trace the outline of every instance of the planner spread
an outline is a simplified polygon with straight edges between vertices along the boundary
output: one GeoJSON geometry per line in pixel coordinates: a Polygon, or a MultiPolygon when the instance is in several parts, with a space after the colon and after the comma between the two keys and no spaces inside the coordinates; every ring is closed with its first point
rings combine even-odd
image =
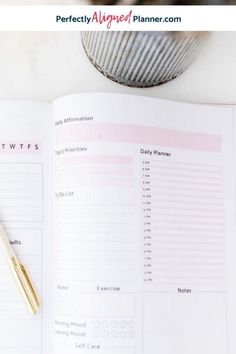
{"type": "Polygon", "coordinates": [[[28,315],[15,288],[3,256],[0,257],[0,354],[190,354],[234,354],[236,349],[235,327],[236,323],[236,281],[234,276],[236,247],[236,186],[235,129],[236,111],[234,107],[195,105],[127,95],[88,93],[59,98],[52,103],[0,102],[0,219],[8,233],[10,242],[20,260],[26,265],[40,298],[41,310],[34,318],[28,315]]]}

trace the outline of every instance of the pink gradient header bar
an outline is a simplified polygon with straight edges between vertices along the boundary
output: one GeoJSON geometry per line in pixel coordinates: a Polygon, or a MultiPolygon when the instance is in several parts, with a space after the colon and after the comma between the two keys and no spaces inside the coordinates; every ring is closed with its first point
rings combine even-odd
{"type": "Polygon", "coordinates": [[[60,161],[61,170],[65,170],[67,176],[68,164],[70,167],[71,174],[77,178],[78,175],[105,175],[126,176],[132,176],[132,166],[113,165],[107,164],[108,165],[100,164],[87,164],[89,165],[82,164],[82,167],[79,162],[75,161],[75,164],[70,161],[68,163],[67,159],[63,159],[65,160],[60,161]]]}
{"type": "Polygon", "coordinates": [[[56,140],[57,143],[79,142],[91,142],[95,141],[106,142],[114,142],[127,143],[151,145],[181,149],[198,150],[213,152],[219,152],[221,149],[221,135],[190,132],[176,130],[164,129],[153,127],[147,127],[134,125],[118,124],[90,123],[84,123],[82,124],[74,124],[57,129],[56,140]]]}
{"type": "Polygon", "coordinates": [[[82,156],[78,156],[68,157],[64,161],[60,161],[59,157],[60,164],[72,164],[76,163],[81,164],[112,164],[131,165],[132,163],[132,158],[127,156],[115,156],[109,155],[111,156],[105,155],[87,155],[82,156]]]}

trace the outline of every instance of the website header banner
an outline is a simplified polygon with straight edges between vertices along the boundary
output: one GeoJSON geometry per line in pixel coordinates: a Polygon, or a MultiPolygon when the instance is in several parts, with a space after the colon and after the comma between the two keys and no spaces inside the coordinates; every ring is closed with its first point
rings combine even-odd
{"type": "Polygon", "coordinates": [[[236,6],[0,6],[0,31],[111,31],[203,31],[236,31],[236,6]]]}

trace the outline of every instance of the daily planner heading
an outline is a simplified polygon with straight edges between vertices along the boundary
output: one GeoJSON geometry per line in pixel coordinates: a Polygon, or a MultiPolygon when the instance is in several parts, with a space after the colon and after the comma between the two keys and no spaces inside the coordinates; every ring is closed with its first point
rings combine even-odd
{"type": "Polygon", "coordinates": [[[235,166],[236,108],[194,105],[128,95],[90,93],[60,98],[52,103],[0,102],[0,217],[18,260],[25,265],[41,302],[40,310],[34,318],[27,314],[6,266],[3,253],[0,256],[0,354],[194,354],[234,354],[236,350],[236,282],[235,278],[236,230],[236,181],[235,166]]]}

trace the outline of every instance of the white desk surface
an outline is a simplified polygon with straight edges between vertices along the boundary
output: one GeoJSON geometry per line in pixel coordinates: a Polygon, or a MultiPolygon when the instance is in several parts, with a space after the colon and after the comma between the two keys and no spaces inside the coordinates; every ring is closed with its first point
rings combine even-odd
{"type": "Polygon", "coordinates": [[[0,32],[0,99],[15,100],[37,100],[50,101],[60,96],[80,92],[111,92],[137,94],[190,102],[225,104],[236,104],[236,32],[221,32],[213,33],[211,37],[192,66],[180,77],[166,84],[154,88],[136,89],[122,86],[107,79],[94,68],[87,58],[82,47],[79,32],[0,32]]]}

